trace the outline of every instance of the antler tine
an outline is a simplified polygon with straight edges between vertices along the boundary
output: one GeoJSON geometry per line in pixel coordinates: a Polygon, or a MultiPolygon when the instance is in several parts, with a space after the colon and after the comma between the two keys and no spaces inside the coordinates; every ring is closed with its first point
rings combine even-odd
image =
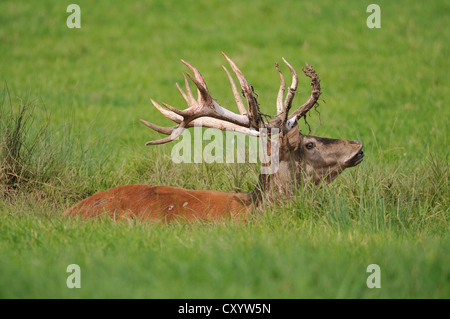
{"type": "Polygon", "coordinates": [[[192,81],[197,87],[198,95],[198,102],[201,103],[201,102],[206,103],[213,100],[209,93],[206,86],[201,83],[205,81],[199,81],[196,76],[195,79],[191,74],[187,73],[186,74],[192,81]]]}
{"type": "Polygon", "coordinates": [[[208,92],[207,86],[205,81],[204,79],[198,70],[193,66],[187,62],[182,59],[181,58],[181,62],[187,66],[194,74],[195,78],[193,77],[188,73],[186,73],[189,77],[194,83],[197,87],[198,91],[198,102],[200,102],[203,98],[205,103],[209,98],[211,98],[208,92]]]}
{"type": "Polygon", "coordinates": [[[285,80],[283,75],[281,71],[277,62],[275,62],[275,66],[280,78],[280,86],[277,97],[277,115],[282,113],[283,111],[283,100],[285,89],[285,80]]]}
{"type": "Polygon", "coordinates": [[[191,103],[188,96],[186,94],[181,88],[177,82],[176,85],[176,86],[179,92],[182,96],[184,100],[185,100],[189,107],[191,106],[191,103]]]}
{"type": "Polygon", "coordinates": [[[187,62],[185,60],[181,59],[181,62],[184,64],[194,73],[195,77],[206,90],[207,88],[207,87],[206,83],[203,78],[199,71],[197,69],[187,62]]]}
{"type": "Polygon", "coordinates": [[[285,116],[287,119],[287,116],[291,107],[293,99],[294,99],[295,95],[298,85],[298,76],[294,68],[283,58],[282,58],[284,62],[288,67],[292,75],[292,82],[290,87],[289,87],[287,95],[283,105],[283,112],[285,112],[285,116]]]}
{"type": "Polygon", "coordinates": [[[240,114],[243,115],[247,114],[247,111],[242,100],[238,91],[235,83],[228,70],[225,66],[222,66],[226,73],[230,82],[235,100],[239,110],[240,114]]]}
{"type": "Polygon", "coordinates": [[[250,87],[248,83],[243,74],[232,60],[223,52],[222,53],[222,54],[230,65],[232,69],[236,75],[241,86],[243,90],[250,87]]]}
{"type": "Polygon", "coordinates": [[[302,68],[303,72],[311,79],[311,95],[305,104],[304,104],[292,113],[289,117],[289,121],[296,121],[300,118],[306,115],[309,110],[316,104],[321,94],[320,79],[313,67],[306,63],[306,69],[302,68]]]}
{"type": "Polygon", "coordinates": [[[298,86],[298,76],[294,68],[283,58],[282,57],[283,62],[287,65],[291,73],[292,77],[292,81],[291,85],[288,89],[288,91],[284,102],[282,107],[282,111],[280,114],[282,118],[281,124],[282,132],[284,132],[284,128],[286,127],[286,123],[288,119],[289,112],[292,105],[292,102],[295,96],[296,91],[298,86]]]}
{"type": "MultiPolygon", "coordinates": [[[[166,117],[180,124],[178,126],[170,127],[162,127],[149,122],[144,120],[140,120],[141,123],[150,128],[160,133],[165,134],[171,136],[161,139],[147,142],[146,145],[155,145],[167,143],[173,141],[181,135],[185,128],[186,123],[182,121],[184,117],[172,111],[166,110],[152,99],[151,100],[152,104],[166,117]]],[[[169,106],[171,108],[176,110],[180,112],[181,111],[169,106]]]]}
{"type": "Polygon", "coordinates": [[[195,99],[193,95],[185,73],[183,71],[183,75],[186,89],[186,94],[181,88],[177,82],[176,84],[177,88],[184,99],[188,105],[189,108],[195,104],[195,99]]]}
{"type": "Polygon", "coordinates": [[[144,120],[140,119],[140,122],[151,129],[163,134],[168,135],[172,134],[172,133],[177,126],[169,127],[162,127],[160,126],[144,120]]]}
{"type": "MultiPolygon", "coordinates": [[[[178,138],[183,132],[187,123],[183,121],[177,127],[173,129],[169,136],[168,136],[164,138],[152,141],[148,141],[145,145],[155,145],[164,144],[172,141],[178,138]]],[[[145,122],[144,125],[146,125],[145,122]]]]}
{"type": "Polygon", "coordinates": [[[183,117],[161,106],[156,102],[152,99],[150,99],[155,108],[167,118],[177,123],[181,123],[181,122],[183,119],[183,117]]]}
{"type": "Polygon", "coordinates": [[[183,72],[183,76],[185,84],[187,94],[191,102],[191,104],[194,104],[196,100],[191,90],[191,88],[189,84],[188,80],[186,76],[186,73],[183,72]]]}
{"type": "Polygon", "coordinates": [[[248,117],[252,127],[259,128],[260,124],[263,122],[259,111],[259,107],[256,99],[253,93],[253,89],[248,83],[243,74],[232,60],[222,51],[222,54],[228,62],[236,75],[242,88],[242,92],[248,103],[248,111],[249,109],[248,117]]]}

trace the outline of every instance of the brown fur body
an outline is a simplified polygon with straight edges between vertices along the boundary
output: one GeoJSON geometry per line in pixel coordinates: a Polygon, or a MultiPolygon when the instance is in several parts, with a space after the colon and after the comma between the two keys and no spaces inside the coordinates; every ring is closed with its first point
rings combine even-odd
{"type": "Polygon", "coordinates": [[[84,217],[98,217],[104,215],[110,216],[117,220],[131,218],[139,220],[146,220],[150,219],[171,222],[175,220],[184,220],[188,221],[203,220],[217,221],[229,218],[245,220],[249,217],[253,206],[250,194],[244,193],[229,193],[207,190],[189,190],[175,187],[142,185],[137,185],[118,186],[105,191],[99,192],[81,201],[69,209],[66,214],[73,216],[78,215],[84,217]]]}

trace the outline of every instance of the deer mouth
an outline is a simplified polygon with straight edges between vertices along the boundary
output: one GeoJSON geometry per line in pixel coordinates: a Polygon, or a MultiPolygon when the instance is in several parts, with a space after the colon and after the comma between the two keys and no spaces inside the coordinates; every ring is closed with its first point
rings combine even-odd
{"type": "Polygon", "coordinates": [[[361,146],[361,148],[358,152],[358,153],[348,160],[346,162],[347,165],[351,167],[354,166],[355,166],[362,162],[364,157],[364,153],[361,146]]]}

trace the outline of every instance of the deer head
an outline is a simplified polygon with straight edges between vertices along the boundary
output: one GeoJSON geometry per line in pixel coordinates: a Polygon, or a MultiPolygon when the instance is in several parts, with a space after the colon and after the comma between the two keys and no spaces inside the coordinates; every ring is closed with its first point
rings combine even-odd
{"type": "Polygon", "coordinates": [[[260,111],[253,89],[237,66],[229,57],[222,53],[234,72],[240,84],[241,92],[247,103],[246,108],[232,77],[225,66],[223,67],[229,79],[239,113],[232,112],[218,104],[210,94],[204,79],[197,69],[185,61],[181,60],[194,74],[184,73],[185,91],[177,84],[178,90],[189,107],[183,111],[164,103],[163,106],[151,99],[152,104],[166,117],[178,124],[172,127],[162,127],[141,119],[144,125],[158,132],[169,136],[158,140],[146,142],[146,146],[166,143],[174,140],[180,136],[185,129],[196,126],[201,126],[223,130],[230,130],[257,137],[261,136],[262,131],[272,132],[277,129],[279,141],[279,168],[275,174],[261,174],[256,193],[277,193],[287,195],[292,193],[292,187],[302,181],[304,177],[316,184],[332,181],[346,168],[358,165],[364,158],[362,142],[303,135],[297,122],[309,112],[316,104],[321,94],[320,85],[320,80],[313,67],[308,64],[302,69],[305,75],[311,79],[311,95],[305,103],[290,113],[291,107],[298,87],[298,75],[292,66],[283,58],[284,62],[289,69],[292,76],[292,81],[286,92],[286,85],[284,77],[277,63],[275,64],[280,80],[280,86],[276,101],[277,114],[269,121],[264,119],[260,111]],[[198,96],[195,100],[188,81],[188,76],[197,88],[198,96]]]}

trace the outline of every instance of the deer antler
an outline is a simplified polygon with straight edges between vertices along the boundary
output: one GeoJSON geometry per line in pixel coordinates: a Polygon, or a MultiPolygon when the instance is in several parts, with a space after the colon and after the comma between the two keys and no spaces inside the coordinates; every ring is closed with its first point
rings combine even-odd
{"type": "Polygon", "coordinates": [[[226,71],[230,80],[239,110],[241,114],[237,114],[219,105],[212,97],[209,92],[203,77],[197,69],[185,61],[181,60],[194,74],[194,76],[188,73],[183,74],[185,79],[186,91],[185,93],[177,83],[177,88],[189,107],[184,110],[180,110],[173,107],[166,103],[162,103],[164,108],[153,100],[151,100],[152,104],[165,116],[180,124],[175,127],[164,128],[144,120],[140,121],[148,127],[163,134],[168,134],[169,136],[158,140],[146,142],[146,145],[153,145],[166,143],[175,139],[181,135],[185,128],[199,125],[226,130],[232,130],[255,136],[259,127],[261,120],[258,105],[256,99],[252,93],[251,87],[233,61],[223,54],[229,63],[236,75],[249,105],[249,113],[247,114],[238,94],[230,74],[226,71]],[[197,88],[198,96],[197,101],[193,96],[186,75],[187,75],[197,88]],[[196,120],[200,118],[204,118],[201,122],[196,120]]]}
{"type": "Polygon", "coordinates": [[[279,128],[284,128],[286,124],[289,112],[292,105],[292,102],[295,96],[298,84],[298,76],[296,72],[292,66],[282,57],[284,63],[287,65],[292,75],[292,85],[288,88],[288,92],[285,99],[283,104],[283,97],[285,90],[285,81],[282,72],[280,71],[278,63],[275,63],[275,65],[280,77],[280,87],[277,98],[277,116],[281,117],[281,124],[279,124],[279,128]]]}
{"type": "Polygon", "coordinates": [[[317,102],[322,92],[320,86],[320,79],[315,71],[313,67],[306,63],[306,69],[302,68],[303,72],[311,79],[311,95],[305,104],[304,104],[296,110],[289,116],[289,120],[293,119],[297,120],[306,115],[306,114],[317,102]]]}
{"type": "Polygon", "coordinates": [[[242,94],[248,103],[248,113],[245,107],[234,81],[227,69],[223,66],[230,82],[235,100],[240,114],[235,113],[219,105],[210,94],[204,79],[198,70],[186,61],[180,60],[193,72],[194,76],[189,73],[183,73],[186,91],[176,84],[178,90],[189,107],[184,110],[180,110],[165,103],[161,106],[151,98],[152,103],[164,116],[179,124],[172,127],[162,127],[144,120],[139,120],[146,126],[160,133],[168,135],[167,137],[158,140],[146,142],[146,145],[153,145],[167,143],[179,137],[186,128],[197,126],[201,126],[239,132],[253,136],[260,136],[259,130],[264,127],[281,129],[282,134],[294,126],[298,119],[305,115],[316,103],[320,95],[320,80],[315,71],[310,65],[306,63],[306,69],[302,68],[305,74],[311,78],[312,93],[307,102],[296,110],[289,117],[289,113],[298,85],[298,76],[293,67],[283,58],[292,75],[292,81],[283,103],[283,98],[285,91],[285,81],[277,63],[275,65],[280,78],[280,87],[277,97],[277,117],[268,123],[263,121],[257,100],[253,93],[253,87],[248,83],[243,74],[236,65],[226,54],[221,52],[231,67],[237,78],[242,90],[242,94]],[[197,99],[195,99],[189,84],[188,78],[197,86],[197,99]]]}
{"type": "MultiPolygon", "coordinates": [[[[249,111],[248,116],[250,123],[251,127],[259,128],[262,123],[261,115],[259,111],[259,106],[256,98],[253,94],[253,89],[251,85],[249,85],[243,74],[235,64],[226,54],[222,52],[223,55],[229,63],[235,74],[241,86],[243,94],[247,101],[248,105],[248,109],[249,111]]],[[[232,82],[231,77],[229,82],[232,82]]],[[[236,98],[236,93],[235,96],[236,98]]]]}
{"type": "Polygon", "coordinates": [[[290,130],[301,117],[305,116],[310,109],[316,104],[321,94],[320,85],[320,80],[313,67],[306,63],[306,69],[302,68],[303,72],[311,79],[311,95],[307,101],[307,102],[297,109],[290,115],[289,114],[296,92],[298,84],[298,77],[293,67],[283,58],[283,60],[290,70],[292,75],[292,85],[287,89],[289,90],[283,103],[283,97],[285,89],[285,81],[277,62],[275,65],[280,77],[280,87],[277,98],[277,116],[273,120],[269,122],[269,127],[278,127],[282,133],[290,130]]]}

